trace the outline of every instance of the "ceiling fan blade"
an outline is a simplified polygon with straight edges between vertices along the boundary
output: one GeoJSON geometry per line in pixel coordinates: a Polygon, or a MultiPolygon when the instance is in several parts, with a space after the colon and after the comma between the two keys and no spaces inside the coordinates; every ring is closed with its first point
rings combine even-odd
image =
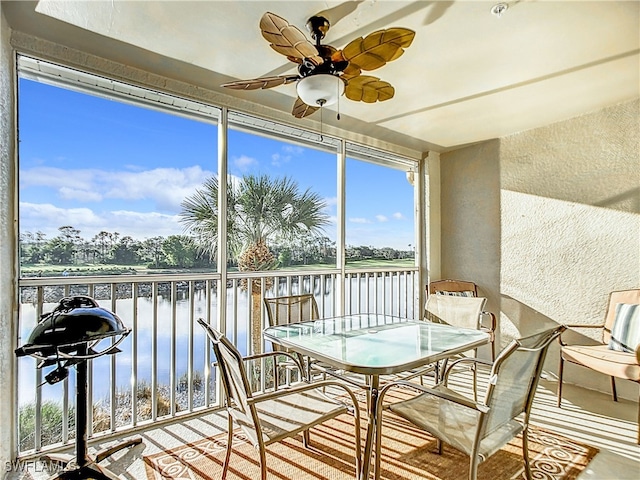
{"type": "Polygon", "coordinates": [[[357,76],[361,75],[362,71],[360,67],[350,62],[349,61],[348,65],[343,71],[341,75],[341,78],[348,80],[357,76]]]}
{"type": "Polygon", "coordinates": [[[377,101],[383,101],[391,99],[395,95],[395,90],[393,86],[387,82],[383,81],[376,77],[372,76],[361,75],[348,80],[345,89],[345,95],[349,100],[360,101],[367,103],[374,103],[377,101]]]}
{"type": "Polygon", "coordinates": [[[415,36],[415,32],[405,28],[396,27],[388,29],[376,31],[364,37],[360,37],[352,41],[342,50],[337,52],[332,58],[332,60],[346,60],[358,66],[363,70],[373,70],[382,67],[388,62],[396,59],[401,56],[406,48],[410,46],[415,36]]]}
{"type": "Polygon", "coordinates": [[[294,104],[292,111],[292,115],[297,118],[303,118],[312,114],[320,108],[318,107],[310,106],[306,104],[299,98],[297,98],[294,104]]]}
{"type": "Polygon", "coordinates": [[[291,25],[284,19],[270,12],[266,12],[262,17],[260,21],[260,27],[263,36],[274,50],[283,55],[301,59],[308,59],[317,66],[321,64],[325,61],[319,56],[315,45],[296,27],[291,25]]]}
{"type": "Polygon", "coordinates": [[[228,88],[239,90],[247,90],[266,89],[294,82],[300,78],[296,75],[290,75],[286,76],[276,76],[264,77],[253,79],[236,81],[223,84],[221,86],[228,88]]]}

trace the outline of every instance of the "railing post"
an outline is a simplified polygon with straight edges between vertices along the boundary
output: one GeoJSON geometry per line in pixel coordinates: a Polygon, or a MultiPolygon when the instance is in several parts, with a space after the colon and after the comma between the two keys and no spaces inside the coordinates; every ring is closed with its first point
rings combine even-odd
{"type": "Polygon", "coordinates": [[[176,366],[177,358],[177,287],[176,282],[172,282],[171,287],[171,332],[170,355],[170,415],[174,416],[177,411],[176,400],[177,378],[177,370],[176,366]]]}
{"type": "Polygon", "coordinates": [[[345,269],[346,215],[346,142],[340,138],[339,143],[337,157],[337,181],[338,179],[337,192],[338,199],[337,206],[337,218],[336,261],[339,272],[334,283],[335,295],[336,305],[335,303],[334,315],[341,315],[345,310],[345,284],[346,280],[345,269]]]}
{"type": "MultiPolygon", "coordinates": [[[[226,301],[227,279],[227,219],[226,215],[218,215],[218,220],[217,228],[218,232],[217,239],[217,270],[221,276],[218,281],[217,296],[217,313],[218,327],[221,332],[227,334],[226,301]]],[[[228,108],[222,107],[220,111],[220,117],[217,131],[218,137],[218,212],[227,212],[227,180],[228,172],[227,168],[228,132],[228,108]]],[[[223,397],[222,382],[216,381],[216,398],[219,404],[223,397]]]]}
{"type": "Polygon", "coordinates": [[[158,371],[158,348],[157,344],[158,328],[158,286],[157,282],[152,282],[152,318],[151,347],[151,419],[154,423],[157,417],[158,402],[157,399],[158,383],[157,379],[158,371]]]}
{"type": "Polygon", "coordinates": [[[138,391],[137,386],[138,358],[138,347],[137,343],[138,337],[138,310],[137,306],[138,302],[138,284],[134,283],[132,285],[132,324],[131,326],[132,330],[131,351],[131,383],[130,387],[131,397],[131,411],[132,425],[134,428],[137,424],[137,395],[138,391]]]}

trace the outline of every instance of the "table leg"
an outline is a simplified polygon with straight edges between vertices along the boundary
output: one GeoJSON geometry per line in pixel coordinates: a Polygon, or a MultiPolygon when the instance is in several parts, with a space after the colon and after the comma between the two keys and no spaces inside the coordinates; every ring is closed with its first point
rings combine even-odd
{"type": "Polygon", "coordinates": [[[360,476],[360,480],[367,480],[369,477],[373,444],[375,437],[377,406],[377,401],[379,386],[379,375],[370,375],[369,380],[368,411],[369,416],[365,444],[364,453],[362,459],[362,471],[360,476]]]}

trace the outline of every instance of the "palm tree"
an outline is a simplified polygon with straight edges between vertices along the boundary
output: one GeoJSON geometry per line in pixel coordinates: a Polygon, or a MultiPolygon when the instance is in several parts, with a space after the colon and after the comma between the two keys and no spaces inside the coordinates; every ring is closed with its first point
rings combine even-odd
{"type": "MultiPolygon", "coordinates": [[[[320,195],[309,190],[301,192],[296,182],[288,177],[274,178],[264,175],[246,175],[239,179],[228,179],[227,184],[227,241],[229,257],[238,261],[239,271],[260,271],[274,269],[278,262],[268,246],[269,241],[290,242],[321,234],[323,226],[329,224],[329,217],[324,212],[326,204],[320,195]]],[[[197,245],[205,253],[214,258],[217,250],[218,232],[218,178],[214,176],[206,180],[201,188],[182,202],[181,222],[194,237],[197,245]]],[[[260,352],[261,326],[260,282],[252,281],[251,292],[253,310],[252,321],[252,344],[254,352],[260,352]]]]}

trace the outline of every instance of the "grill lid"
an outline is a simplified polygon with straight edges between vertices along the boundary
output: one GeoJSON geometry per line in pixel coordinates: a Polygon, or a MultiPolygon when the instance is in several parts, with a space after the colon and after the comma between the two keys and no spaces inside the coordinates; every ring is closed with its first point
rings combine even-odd
{"type": "MultiPolygon", "coordinates": [[[[64,297],[53,311],[43,315],[39,322],[31,333],[26,344],[15,351],[17,356],[32,355],[39,358],[45,358],[54,355],[60,355],[67,358],[81,347],[89,343],[88,347],[95,346],[100,340],[110,337],[121,336],[120,341],[130,332],[117,315],[99,306],[93,298],[85,296],[64,297]]],[[[111,353],[103,350],[100,354],[111,353]]]]}

